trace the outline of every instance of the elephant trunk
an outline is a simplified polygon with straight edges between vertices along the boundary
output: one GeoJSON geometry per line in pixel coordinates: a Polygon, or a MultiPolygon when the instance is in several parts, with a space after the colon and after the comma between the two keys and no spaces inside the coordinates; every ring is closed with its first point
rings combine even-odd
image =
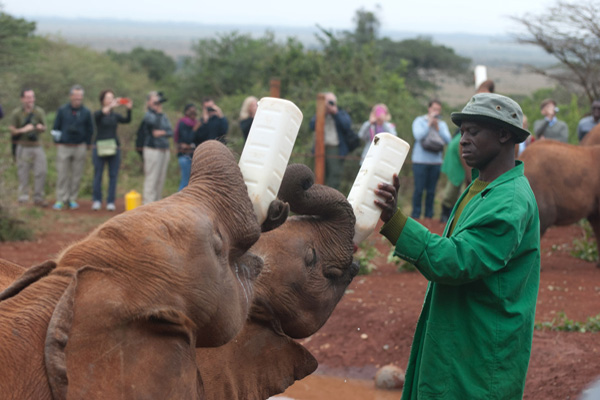
{"type": "Polygon", "coordinates": [[[308,167],[302,164],[290,164],[286,170],[278,195],[279,199],[289,203],[291,211],[297,214],[316,216],[321,221],[319,228],[328,230],[331,238],[338,238],[335,246],[340,248],[343,253],[352,254],[352,238],[354,233],[355,217],[352,207],[343,194],[332,188],[314,183],[314,174],[308,167]],[[343,238],[343,242],[339,243],[339,238],[343,238]],[[323,221],[328,222],[323,225],[323,221]]]}

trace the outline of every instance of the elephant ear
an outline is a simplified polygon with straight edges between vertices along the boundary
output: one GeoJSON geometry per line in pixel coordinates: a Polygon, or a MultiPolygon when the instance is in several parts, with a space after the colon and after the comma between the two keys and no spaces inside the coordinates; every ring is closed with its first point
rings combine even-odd
{"type": "Polygon", "coordinates": [[[16,295],[28,286],[44,277],[57,267],[55,261],[47,261],[40,265],[26,269],[16,264],[11,263],[5,260],[0,260],[0,273],[2,273],[2,282],[7,281],[11,282],[4,290],[0,292],[0,301],[7,299],[16,295]]]}
{"type": "Polygon", "coordinates": [[[221,347],[213,348],[196,348],[196,357],[200,374],[204,383],[204,391],[207,399],[216,400],[262,400],[283,392],[296,381],[302,379],[316,370],[318,363],[308,350],[287,336],[275,332],[271,327],[249,320],[239,334],[231,341],[221,347]]]}
{"type": "Polygon", "coordinates": [[[172,398],[203,399],[202,386],[195,363],[195,325],[184,313],[173,308],[145,306],[130,297],[130,291],[117,284],[113,272],[86,267],[78,271],[76,276],[62,296],[53,314],[46,337],[45,356],[46,368],[54,399],[81,398],[172,398]]]}
{"type": "Polygon", "coordinates": [[[277,199],[270,203],[267,213],[267,217],[261,226],[261,231],[266,232],[275,229],[283,224],[286,220],[289,214],[290,209],[289,204],[277,199]]]}

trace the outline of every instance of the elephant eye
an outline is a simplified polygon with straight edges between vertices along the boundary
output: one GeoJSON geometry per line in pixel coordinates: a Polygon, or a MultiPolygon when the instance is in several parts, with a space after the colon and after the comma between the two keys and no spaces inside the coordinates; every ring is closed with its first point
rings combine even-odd
{"type": "Polygon", "coordinates": [[[315,249],[311,247],[306,250],[304,259],[306,267],[311,267],[311,268],[315,266],[317,262],[317,257],[315,249]]]}

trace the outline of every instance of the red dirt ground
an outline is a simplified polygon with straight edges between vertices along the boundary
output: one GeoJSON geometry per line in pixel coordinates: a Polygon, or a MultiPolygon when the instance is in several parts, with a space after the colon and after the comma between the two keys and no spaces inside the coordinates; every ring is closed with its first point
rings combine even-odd
{"type": "MultiPolygon", "coordinates": [[[[420,311],[427,282],[418,272],[398,272],[396,266],[387,263],[386,257],[391,247],[375,234],[371,239],[383,255],[374,260],[377,269],[368,276],[357,276],[329,320],[319,332],[302,342],[316,357],[320,365],[318,373],[353,378],[372,378],[379,367],[391,363],[406,367],[415,326],[420,311]]],[[[572,257],[569,252],[573,239],[582,235],[582,230],[577,226],[550,228],[542,240],[542,271],[536,318],[537,322],[551,321],[561,310],[570,319],[583,322],[589,317],[600,314],[600,270],[595,265],[572,257]]],[[[532,354],[525,391],[524,399],[576,399],[585,387],[600,377],[600,333],[572,333],[535,330],[532,354]]],[[[0,257],[28,267],[55,256],[63,248],[84,235],[77,230],[59,221],[54,223],[52,233],[43,234],[33,242],[20,242],[0,243],[0,257]]],[[[63,211],[79,218],[102,217],[108,218],[114,214],[105,211],[95,212],[89,211],[90,203],[82,201],[80,211],[63,211]]],[[[434,232],[441,233],[443,226],[435,221],[430,221],[425,224],[434,232]]],[[[123,204],[118,202],[117,211],[123,211],[123,204]]]]}

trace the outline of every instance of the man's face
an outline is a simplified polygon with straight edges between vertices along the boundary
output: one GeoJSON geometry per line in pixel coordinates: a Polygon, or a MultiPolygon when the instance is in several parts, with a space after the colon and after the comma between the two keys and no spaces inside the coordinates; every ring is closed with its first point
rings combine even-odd
{"type": "Polygon", "coordinates": [[[162,103],[160,103],[160,97],[157,95],[151,95],[147,103],[148,108],[149,108],[159,113],[162,111],[162,103]]]}
{"type": "Polygon", "coordinates": [[[73,90],[71,94],[70,95],[70,103],[73,108],[79,108],[82,104],[84,95],[82,90],[73,90]]]}
{"type": "Polygon", "coordinates": [[[600,120],[600,101],[594,101],[592,104],[592,115],[595,121],[596,119],[596,121],[600,120]]]}
{"type": "Polygon", "coordinates": [[[428,114],[432,116],[437,116],[441,115],[442,110],[442,106],[439,104],[434,102],[434,103],[431,104],[428,109],[428,114]]]}
{"type": "Polygon", "coordinates": [[[461,156],[469,167],[481,170],[500,153],[502,144],[500,140],[500,133],[498,129],[490,125],[467,121],[463,121],[461,125],[460,132],[461,136],[460,143],[462,150],[461,156]]]}
{"type": "Polygon", "coordinates": [[[216,114],[216,109],[214,108],[215,104],[213,100],[211,100],[203,103],[203,108],[207,111],[209,115],[213,115],[216,114]]]}
{"type": "Polygon", "coordinates": [[[29,90],[24,92],[22,97],[21,98],[21,102],[24,108],[28,109],[32,109],[34,107],[35,101],[35,95],[33,90],[29,90]]]}

